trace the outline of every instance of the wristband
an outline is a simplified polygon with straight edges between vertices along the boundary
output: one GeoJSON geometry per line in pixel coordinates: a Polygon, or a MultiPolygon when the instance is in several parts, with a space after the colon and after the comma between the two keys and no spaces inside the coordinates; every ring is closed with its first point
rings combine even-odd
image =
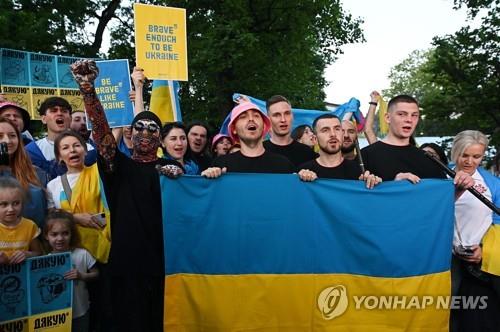
{"type": "Polygon", "coordinates": [[[371,102],[370,100],[369,104],[375,106],[379,105],[378,104],[377,102],[371,102]]]}

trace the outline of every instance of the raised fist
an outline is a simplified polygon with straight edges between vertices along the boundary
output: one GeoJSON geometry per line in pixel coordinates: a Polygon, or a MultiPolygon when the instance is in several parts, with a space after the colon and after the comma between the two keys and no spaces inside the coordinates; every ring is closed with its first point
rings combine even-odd
{"type": "Polygon", "coordinates": [[[74,63],[70,66],[73,76],[75,80],[80,87],[81,90],[85,92],[90,92],[94,87],[94,82],[97,77],[99,73],[99,70],[94,60],[84,59],[86,60],[79,60],[74,63]]]}

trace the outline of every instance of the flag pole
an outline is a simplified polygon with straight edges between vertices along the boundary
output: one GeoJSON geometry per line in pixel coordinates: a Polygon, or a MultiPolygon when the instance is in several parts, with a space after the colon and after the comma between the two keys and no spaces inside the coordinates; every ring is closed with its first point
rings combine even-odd
{"type": "MultiPolygon", "coordinates": [[[[467,190],[477,198],[495,213],[500,216],[500,208],[499,208],[487,198],[476,190],[475,188],[471,187],[467,189],[467,190]]],[[[443,162],[428,152],[424,151],[425,155],[428,157],[441,167],[450,177],[454,178],[456,174],[456,172],[443,163],[443,162]]]]}
{"type": "Polygon", "coordinates": [[[365,169],[364,161],[363,160],[360,149],[358,138],[356,137],[355,141],[355,145],[356,153],[360,168],[362,172],[362,174],[364,174],[366,170],[365,169]]]}

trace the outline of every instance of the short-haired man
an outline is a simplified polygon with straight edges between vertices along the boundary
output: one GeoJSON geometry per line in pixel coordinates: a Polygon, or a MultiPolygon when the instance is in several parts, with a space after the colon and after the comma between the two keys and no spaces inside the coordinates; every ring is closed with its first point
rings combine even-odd
{"type": "Polygon", "coordinates": [[[86,118],[85,112],[81,111],[73,111],[71,114],[71,123],[70,128],[76,132],[78,132],[86,142],[92,144],[90,137],[91,131],[87,129],[86,118]]]}
{"type": "Polygon", "coordinates": [[[23,142],[25,146],[34,140],[32,139],[25,134],[28,131],[30,122],[30,116],[27,110],[26,110],[16,103],[7,101],[2,101],[4,102],[0,102],[0,116],[9,119],[16,127],[23,136],[23,142]]]}
{"type": "Polygon", "coordinates": [[[212,164],[212,160],[208,153],[208,145],[209,133],[208,126],[201,122],[194,122],[189,124],[187,128],[188,149],[187,156],[188,158],[193,160],[198,166],[201,172],[206,169],[212,164]]]}
{"type": "MultiPolygon", "coordinates": [[[[445,173],[419,149],[410,144],[410,139],[417,126],[420,116],[418,103],[416,99],[407,95],[400,95],[391,99],[388,104],[388,111],[385,118],[389,126],[389,130],[385,139],[370,145],[362,149],[362,155],[366,169],[379,176],[385,181],[394,180],[407,180],[413,183],[418,183],[421,178],[446,178],[445,173]]],[[[473,181],[471,177],[464,172],[457,172],[454,182],[459,189],[457,194],[461,194],[463,188],[467,188],[473,185],[473,181]]]]}
{"type": "Polygon", "coordinates": [[[226,172],[255,173],[293,173],[295,167],[288,159],[280,155],[270,152],[264,148],[263,139],[271,126],[269,118],[255,105],[249,102],[243,102],[235,107],[231,112],[231,116],[228,128],[230,136],[234,142],[240,143],[241,147],[240,151],[218,157],[214,161],[212,167],[204,171],[201,175],[211,178],[217,177],[226,172]]]}
{"type": "MultiPolygon", "coordinates": [[[[44,170],[47,174],[50,180],[66,172],[66,167],[60,164],[55,160],[54,145],[54,141],[58,134],[70,128],[72,107],[64,98],[58,97],[48,97],[41,105],[38,111],[41,117],[42,123],[47,126],[47,136],[31,143],[26,146],[26,150],[31,159],[32,163],[44,170]]],[[[96,162],[97,155],[93,147],[89,144],[87,144],[88,151],[85,160],[85,165],[88,166],[96,162]]]]}
{"type": "Polygon", "coordinates": [[[343,134],[343,143],[341,149],[344,158],[350,160],[354,160],[356,157],[356,152],[355,152],[357,137],[358,139],[357,131],[356,127],[353,122],[348,120],[345,120],[341,122],[343,134]]]}
{"type": "Polygon", "coordinates": [[[313,123],[313,129],[316,135],[319,147],[319,158],[306,162],[300,166],[299,177],[305,181],[312,181],[319,177],[320,178],[358,180],[365,180],[367,188],[373,188],[373,186],[381,182],[380,178],[366,171],[363,175],[359,164],[356,161],[345,159],[341,151],[344,136],[342,127],[339,118],[332,114],[324,114],[315,119],[313,123]]]}
{"type": "Polygon", "coordinates": [[[264,142],[264,146],[267,151],[282,155],[289,159],[296,167],[305,162],[316,158],[317,154],[309,147],[292,139],[291,135],[293,119],[293,115],[290,102],[284,97],[279,95],[275,95],[268,99],[266,103],[267,112],[271,122],[271,139],[264,142]]]}

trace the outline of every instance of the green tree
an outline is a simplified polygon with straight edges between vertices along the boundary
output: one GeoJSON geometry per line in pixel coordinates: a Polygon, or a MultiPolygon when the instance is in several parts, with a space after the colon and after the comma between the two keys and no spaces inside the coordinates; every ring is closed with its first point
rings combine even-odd
{"type": "Polygon", "coordinates": [[[454,1],[457,8],[464,5],[468,6],[470,19],[479,18],[475,15],[482,14],[480,26],[475,28],[467,25],[454,34],[434,38],[432,50],[424,52],[415,52],[406,60],[391,71],[391,94],[408,93],[415,95],[419,99],[422,109],[424,134],[453,135],[461,130],[470,129],[480,130],[491,136],[493,146],[500,147],[500,34],[499,0],[454,1]]]}
{"type": "MultiPolygon", "coordinates": [[[[232,93],[239,92],[257,97],[266,98],[274,94],[282,94],[288,97],[296,107],[323,108],[325,80],[323,73],[326,65],[332,63],[343,44],[364,40],[360,26],[361,21],[344,12],[339,1],[307,1],[264,0],[248,1],[239,0],[219,1],[180,1],[157,1],[153,3],[187,8],[188,27],[189,81],[181,86],[181,107],[185,120],[196,119],[206,120],[217,126],[232,107],[232,93]]],[[[130,9],[124,9],[122,14],[129,19],[112,31],[112,45],[109,56],[116,57],[131,56],[133,42],[132,13],[130,9]]]]}
{"type": "Polygon", "coordinates": [[[60,0],[56,1],[44,0],[29,1],[25,0],[1,0],[0,5],[0,47],[39,52],[91,57],[97,57],[102,44],[105,28],[112,19],[116,17],[115,13],[120,5],[121,0],[105,0],[97,1],[75,0],[60,0]]]}
{"type": "Polygon", "coordinates": [[[426,114],[427,106],[427,100],[433,96],[439,93],[440,88],[435,84],[433,75],[429,70],[429,60],[433,57],[434,49],[426,50],[416,50],[409,54],[409,56],[390,70],[389,77],[391,83],[390,88],[383,91],[383,95],[388,96],[394,96],[400,94],[406,94],[416,97],[420,104],[420,106],[425,109],[422,112],[422,117],[417,129],[417,135],[438,136],[452,135],[453,133],[442,126],[443,119],[428,118],[426,114]]]}
{"type": "MultiPolygon", "coordinates": [[[[299,0],[295,1],[277,0],[235,0],[219,1],[197,0],[148,0],[144,3],[186,8],[188,37],[189,81],[182,84],[181,93],[181,108],[186,120],[196,119],[208,121],[217,126],[233,105],[231,97],[235,91],[263,98],[276,94],[286,95],[296,107],[311,108],[323,108],[325,82],[323,69],[335,60],[343,44],[362,41],[361,19],[353,17],[343,10],[339,0],[299,0]]],[[[0,2],[0,47],[88,57],[127,58],[134,64],[134,37],[133,8],[131,3],[117,0],[33,0],[5,0],[0,2]],[[108,54],[99,54],[106,26],[111,30],[111,46],[108,54]]]]}

